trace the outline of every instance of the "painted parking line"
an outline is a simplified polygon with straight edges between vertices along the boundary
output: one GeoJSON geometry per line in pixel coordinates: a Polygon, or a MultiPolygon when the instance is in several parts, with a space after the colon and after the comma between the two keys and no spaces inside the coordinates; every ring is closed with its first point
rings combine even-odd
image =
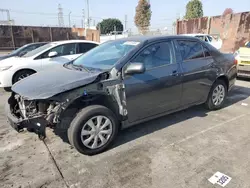
{"type": "Polygon", "coordinates": [[[242,106],[248,106],[248,103],[241,103],[242,106]]]}
{"type": "Polygon", "coordinates": [[[200,135],[209,131],[218,127],[220,127],[234,121],[250,114],[250,113],[246,114],[243,114],[235,117],[227,121],[225,121],[214,126],[208,128],[197,133],[191,134],[193,135],[187,136],[187,137],[176,142],[174,142],[168,145],[169,146],[174,146],[175,144],[179,144],[191,139],[200,135]]]}

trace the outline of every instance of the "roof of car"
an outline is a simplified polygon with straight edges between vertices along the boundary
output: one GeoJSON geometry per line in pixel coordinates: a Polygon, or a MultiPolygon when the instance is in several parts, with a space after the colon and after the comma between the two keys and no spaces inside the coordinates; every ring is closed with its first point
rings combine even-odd
{"type": "Polygon", "coordinates": [[[38,44],[46,44],[50,42],[33,42],[35,43],[30,43],[26,44],[26,46],[38,44]]]}
{"type": "Polygon", "coordinates": [[[98,42],[86,40],[64,40],[60,41],[54,41],[50,43],[57,45],[71,43],[87,43],[100,44],[98,42]]]}
{"type": "Polygon", "coordinates": [[[159,36],[138,36],[125,38],[119,39],[116,40],[125,41],[130,41],[143,42],[147,41],[151,42],[157,40],[175,39],[194,39],[194,38],[190,36],[178,35],[163,35],[159,36]]]}
{"type": "Polygon", "coordinates": [[[30,44],[41,44],[50,43],[48,42],[35,42],[33,43],[30,44]]]}
{"type": "Polygon", "coordinates": [[[198,36],[196,35],[203,36],[207,36],[209,34],[197,33],[193,33],[191,34],[180,34],[183,36],[198,36]]]}

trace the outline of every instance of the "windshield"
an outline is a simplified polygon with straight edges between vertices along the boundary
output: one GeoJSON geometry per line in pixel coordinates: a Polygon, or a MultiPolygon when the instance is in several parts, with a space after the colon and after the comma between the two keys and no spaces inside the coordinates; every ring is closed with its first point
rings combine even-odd
{"type": "Polygon", "coordinates": [[[139,44],[139,42],[129,41],[109,41],[111,42],[104,43],[97,47],[84,54],[74,61],[73,64],[78,66],[82,66],[88,69],[88,70],[92,69],[96,69],[107,70],[113,67],[117,61],[123,57],[130,51],[135,48],[135,46],[139,44]]]}
{"type": "Polygon", "coordinates": [[[23,50],[29,46],[28,44],[26,45],[25,45],[11,52],[10,54],[17,54],[21,52],[23,50]]]}
{"type": "Polygon", "coordinates": [[[52,45],[52,44],[49,43],[49,44],[44,45],[31,51],[27,53],[23,56],[21,57],[30,57],[35,55],[53,46],[52,45]]]}

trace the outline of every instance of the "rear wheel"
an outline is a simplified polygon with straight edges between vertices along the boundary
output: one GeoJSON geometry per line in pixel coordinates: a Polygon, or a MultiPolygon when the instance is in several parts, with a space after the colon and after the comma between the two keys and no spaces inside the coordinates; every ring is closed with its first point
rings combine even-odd
{"type": "Polygon", "coordinates": [[[206,107],[210,110],[215,110],[220,109],[223,105],[225,101],[227,94],[227,88],[226,83],[222,80],[217,80],[213,85],[210,91],[208,98],[206,102],[206,107]]]}
{"type": "Polygon", "coordinates": [[[118,122],[115,116],[112,111],[107,108],[103,106],[97,105],[92,105],[94,106],[89,106],[81,110],[73,120],[68,130],[68,138],[71,145],[75,147],[76,150],[83,154],[92,155],[100,153],[104,151],[109,147],[116,137],[118,132],[118,122]]]}
{"type": "Polygon", "coordinates": [[[35,71],[29,70],[22,70],[18,72],[14,75],[13,80],[13,84],[14,84],[19,81],[35,73],[35,71]]]}

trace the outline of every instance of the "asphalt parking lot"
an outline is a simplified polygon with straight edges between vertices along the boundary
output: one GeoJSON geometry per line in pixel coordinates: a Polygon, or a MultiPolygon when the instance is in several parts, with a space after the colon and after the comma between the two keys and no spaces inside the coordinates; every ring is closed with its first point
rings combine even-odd
{"type": "Polygon", "coordinates": [[[225,187],[230,188],[250,188],[250,182],[249,176],[250,170],[250,80],[239,80],[229,96],[224,108],[217,111],[209,112],[201,106],[196,107],[123,130],[120,134],[113,148],[101,154],[90,157],[79,154],[66,142],[63,136],[59,137],[57,132],[47,128],[47,137],[45,141],[40,141],[36,134],[25,132],[18,134],[8,124],[4,116],[4,104],[9,94],[1,90],[0,93],[0,188],[11,187],[17,188],[40,187],[60,188],[64,187],[77,188],[119,188],[149,187],[158,188],[209,188],[221,186],[211,184],[208,180],[215,172],[219,171],[233,178],[225,187]]]}

